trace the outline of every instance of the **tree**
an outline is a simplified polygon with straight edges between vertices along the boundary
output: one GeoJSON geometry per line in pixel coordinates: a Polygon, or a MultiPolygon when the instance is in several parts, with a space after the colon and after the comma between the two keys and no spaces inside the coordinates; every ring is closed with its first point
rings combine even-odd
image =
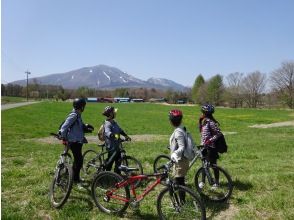
{"type": "Polygon", "coordinates": [[[215,105],[220,105],[222,101],[222,95],[224,90],[223,79],[221,75],[218,74],[216,75],[210,79],[207,85],[207,100],[211,103],[215,105]]]}
{"type": "Polygon", "coordinates": [[[285,104],[287,104],[292,110],[294,107],[294,61],[290,62],[282,62],[281,67],[271,73],[271,78],[270,78],[273,88],[278,92],[279,96],[285,104]]]}
{"type": "Polygon", "coordinates": [[[236,73],[232,73],[227,76],[226,75],[226,80],[227,84],[226,93],[227,99],[230,105],[231,106],[235,108],[239,107],[238,106],[242,107],[243,98],[242,91],[242,87],[243,73],[235,72],[236,73]]]}
{"type": "Polygon", "coordinates": [[[255,108],[256,108],[258,103],[259,103],[261,96],[265,89],[266,81],[266,75],[258,71],[256,71],[251,73],[250,73],[243,79],[242,84],[244,96],[246,102],[248,106],[248,107],[255,108]]]}
{"type": "Polygon", "coordinates": [[[192,100],[196,103],[201,103],[201,98],[200,91],[201,87],[205,84],[205,81],[202,75],[201,74],[197,76],[195,80],[194,84],[192,88],[192,100]]]}

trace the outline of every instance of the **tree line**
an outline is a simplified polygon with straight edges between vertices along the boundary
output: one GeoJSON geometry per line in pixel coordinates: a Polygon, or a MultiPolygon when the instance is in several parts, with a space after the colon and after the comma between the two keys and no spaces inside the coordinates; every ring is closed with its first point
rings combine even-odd
{"type": "MultiPolygon", "coordinates": [[[[207,80],[200,74],[196,77],[194,84],[191,89],[183,92],[175,91],[172,88],[164,91],[158,89],[140,88],[119,88],[112,90],[100,90],[91,88],[83,87],[76,89],[65,89],[61,86],[45,85],[39,85],[36,81],[28,85],[29,98],[42,99],[48,99],[65,100],[77,97],[99,97],[108,98],[119,97],[140,98],[147,101],[152,98],[160,98],[165,100],[170,103],[179,103],[187,102],[200,104],[209,103],[219,106],[227,106],[235,108],[240,107],[247,107],[251,108],[264,107],[275,107],[286,106],[292,109],[294,108],[294,61],[283,62],[279,68],[271,72],[268,77],[265,73],[258,71],[247,73],[234,72],[229,74],[225,77],[219,74],[216,75],[207,80]]],[[[19,85],[11,84],[1,84],[1,92],[2,96],[9,96],[26,97],[27,88],[19,85]]]]}
{"type": "Polygon", "coordinates": [[[286,106],[292,109],[294,108],[294,61],[289,61],[287,62],[283,62],[279,68],[271,72],[268,77],[265,73],[258,71],[247,73],[234,72],[236,73],[231,73],[224,77],[218,74],[206,81],[201,74],[197,76],[191,91],[191,95],[193,102],[198,104],[209,103],[237,108],[238,107],[244,107],[255,108],[259,107],[286,106]]]}

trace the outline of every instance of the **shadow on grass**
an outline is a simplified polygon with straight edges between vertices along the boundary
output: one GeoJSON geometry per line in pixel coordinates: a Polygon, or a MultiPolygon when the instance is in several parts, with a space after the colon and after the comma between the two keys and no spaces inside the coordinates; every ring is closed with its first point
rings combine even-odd
{"type": "Polygon", "coordinates": [[[243,182],[237,179],[238,180],[234,180],[233,183],[233,185],[235,190],[243,191],[247,191],[251,189],[252,187],[253,189],[253,186],[250,182],[246,181],[247,182],[243,181],[243,182]]]}
{"type": "Polygon", "coordinates": [[[206,211],[207,212],[206,215],[207,219],[213,219],[217,216],[218,216],[221,211],[224,211],[228,209],[230,205],[228,202],[221,203],[217,203],[209,201],[205,201],[206,211]]]}

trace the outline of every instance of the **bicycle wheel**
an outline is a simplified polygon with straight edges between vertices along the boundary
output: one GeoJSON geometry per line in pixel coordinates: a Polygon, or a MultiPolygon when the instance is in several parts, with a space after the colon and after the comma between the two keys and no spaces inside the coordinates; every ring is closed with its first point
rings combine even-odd
{"type": "Polygon", "coordinates": [[[156,157],[154,161],[153,166],[154,173],[155,173],[159,172],[158,168],[162,166],[163,165],[164,165],[170,161],[170,157],[167,155],[160,155],[156,157]]]}
{"type": "Polygon", "coordinates": [[[179,185],[172,188],[168,187],[164,188],[160,193],[157,200],[157,210],[159,218],[163,220],[168,219],[206,219],[206,213],[205,208],[200,198],[198,198],[194,192],[188,188],[184,186],[179,185]]]}
{"type": "MultiPolygon", "coordinates": [[[[142,175],[143,173],[143,168],[140,162],[135,158],[131,156],[125,156],[122,160],[122,165],[124,165],[130,168],[136,168],[139,170],[137,171],[132,171],[131,175],[142,175]]],[[[137,181],[136,181],[134,185],[136,186],[134,187],[138,187],[140,185],[141,181],[139,180],[137,181]]]]}
{"type": "Polygon", "coordinates": [[[99,167],[102,163],[96,151],[92,150],[88,150],[84,152],[83,157],[83,166],[81,170],[81,174],[82,178],[86,179],[90,179],[93,178],[94,174],[96,173],[97,167],[99,167]]]}
{"type": "Polygon", "coordinates": [[[108,213],[116,214],[120,214],[124,212],[127,208],[129,204],[130,194],[129,189],[127,186],[119,188],[116,187],[115,184],[123,180],[121,176],[115,173],[107,171],[101,171],[95,178],[92,184],[91,189],[91,193],[95,203],[98,208],[102,211],[108,213]]]}
{"type": "Polygon", "coordinates": [[[63,164],[57,169],[53,178],[52,183],[50,186],[50,190],[49,195],[52,206],[56,208],[60,208],[64,205],[68,198],[70,194],[72,188],[73,182],[73,173],[72,168],[71,166],[67,164],[63,164]]]}
{"type": "Polygon", "coordinates": [[[206,199],[217,202],[222,202],[230,198],[233,188],[233,184],[230,175],[222,168],[218,166],[209,165],[205,173],[205,169],[202,167],[197,171],[194,178],[195,186],[197,190],[200,194],[202,196],[206,199]],[[219,179],[218,184],[215,178],[215,172],[219,172],[219,179]],[[210,182],[208,178],[206,172],[207,172],[210,177],[211,181],[210,182]]]}

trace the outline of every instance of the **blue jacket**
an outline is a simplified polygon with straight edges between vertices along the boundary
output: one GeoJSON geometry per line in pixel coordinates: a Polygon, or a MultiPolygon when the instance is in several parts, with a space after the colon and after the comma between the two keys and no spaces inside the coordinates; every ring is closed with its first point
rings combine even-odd
{"type": "Polygon", "coordinates": [[[84,125],[81,116],[81,114],[74,109],[73,109],[71,113],[70,113],[61,127],[59,131],[60,131],[62,137],[69,142],[76,142],[83,143],[84,137],[84,125]]]}

